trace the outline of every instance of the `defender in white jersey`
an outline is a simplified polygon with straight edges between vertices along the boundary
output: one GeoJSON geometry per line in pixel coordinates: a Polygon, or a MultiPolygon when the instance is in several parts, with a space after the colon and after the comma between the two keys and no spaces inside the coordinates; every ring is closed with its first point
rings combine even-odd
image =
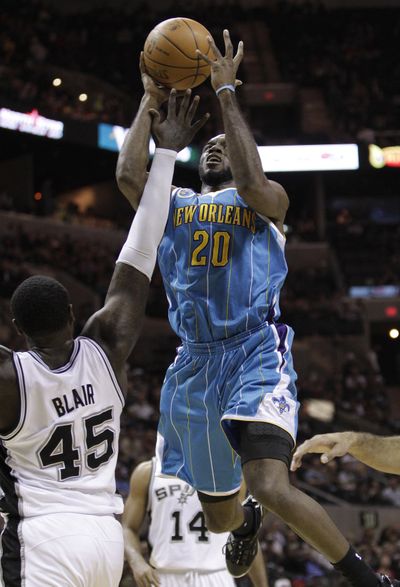
{"type": "MultiPolygon", "coordinates": [[[[121,578],[123,563],[123,537],[121,524],[114,517],[123,510],[122,498],[116,494],[115,475],[121,414],[126,386],[125,363],[137,340],[144,314],[150,280],[155,265],[157,248],[163,233],[168,213],[170,187],[176,153],[187,144],[206,119],[191,124],[195,109],[188,93],[177,112],[185,119],[185,131],[157,149],[142,200],[116,264],[104,306],[90,318],[79,337],[74,339],[74,318],[67,290],[56,280],[43,276],[30,277],[17,288],[12,297],[11,310],[17,330],[25,336],[28,351],[16,352],[0,346],[0,508],[5,524],[1,537],[0,584],[7,587],[117,587],[121,578]]],[[[174,106],[173,116],[178,115],[174,106]]]]}
{"type": "MultiPolygon", "coordinates": [[[[159,477],[156,473],[155,458],[138,465],[131,475],[130,492],[125,505],[123,520],[126,558],[130,565],[138,587],[149,587],[153,585],[164,587],[234,587],[235,581],[227,570],[223,550],[228,534],[213,534],[208,531],[200,502],[194,489],[178,478],[159,477]],[[150,554],[148,562],[143,558],[140,539],[140,533],[146,519],[148,521],[147,536],[150,554]]],[[[249,576],[254,587],[269,587],[264,563],[260,550],[249,572],[249,576]]]]}
{"type": "MultiPolygon", "coordinates": [[[[209,54],[197,53],[211,68],[210,79],[222,117],[224,133],[214,137],[204,146],[199,163],[201,194],[188,190],[173,191],[170,216],[159,252],[160,268],[168,296],[170,323],[183,340],[175,361],[168,370],[161,393],[157,453],[160,457],[163,473],[179,477],[197,489],[208,527],[213,532],[231,531],[225,550],[227,566],[234,577],[245,575],[257,553],[257,535],[262,523],[261,506],[279,516],[300,536],[321,553],[356,587],[375,587],[386,583],[357,554],[321,506],[291,484],[288,472],[295,441],[298,408],[291,351],[292,330],[279,322],[279,291],[286,273],[284,257],[284,221],[289,202],[285,189],[265,176],[256,143],[241,111],[236,94],[238,68],[243,56],[243,42],[235,53],[228,31],[224,30],[225,53],[221,52],[211,37],[209,54]],[[242,473],[251,494],[255,497],[240,505],[238,492],[242,473]]],[[[134,206],[139,201],[145,177],[150,127],[146,122],[146,105],[154,104],[160,94],[142,66],[142,75],[145,91],[141,106],[119,156],[117,176],[122,191],[134,206]]],[[[154,115],[153,132],[157,143],[162,136],[157,125],[162,115],[154,115]]],[[[175,119],[175,132],[179,135],[179,119],[175,119]]]]}

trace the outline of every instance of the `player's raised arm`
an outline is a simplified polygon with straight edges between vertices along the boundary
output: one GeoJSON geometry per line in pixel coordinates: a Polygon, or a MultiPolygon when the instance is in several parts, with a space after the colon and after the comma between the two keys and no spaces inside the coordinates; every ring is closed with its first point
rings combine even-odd
{"type": "Polygon", "coordinates": [[[233,47],[228,31],[224,29],[225,55],[222,55],[210,36],[209,40],[212,50],[216,56],[216,60],[212,61],[209,57],[199,52],[203,58],[211,67],[211,84],[217,95],[221,108],[229,160],[234,181],[239,194],[245,199],[246,203],[256,211],[276,222],[281,231],[283,231],[283,222],[289,202],[286,192],[281,185],[266,178],[263,171],[262,165],[254,138],[246,122],[238,104],[235,93],[236,87],[240,83],[236,78],[237,71],[243,57],[243,41],[240,42],[235,57],[233,53],[233,47]]]}
{"type": "Polygon", "coordinates": [[[327,463],[335,458],[350,454],[365,464],[377,470],[392,474],[400,474],[400,436],[386,437],[373,435],[368,433],[347,431],[349,432],[332,433],[316,435],[299,446],[294,453],[291,468],[292,472],[296,470],[301,466],[304,455],[311,453],[322,453],[321,458],[321,463],[327,463]]]}
{"type": "Polygon", "coordinates": [[[143,53],[141,53],[140,60],[140,67],[141,77],[144,88],[144,93],[134,120],[126,136],[117,161],[116,177],[119,188],[131,204],[134,209],[137,209],[143,192],[147,177],[147,168],[149,160],[149,145],[152,119],[149,110],[153,108],[157,109],[168,99],[169,91],[165,88],[159,87],[146,72],[143,60],[143,53]]]}
{"type": "Polygon", "coordinates": [[[152,461],[147,461],[138,465],[131,475],[129,494],[125,504],[122,522],[124,534],[125,552],[125,557],[131,569],[138,587],[149,587],[153,585],[157,587],[161,584],[156,570],[152,568],[142,555],[141,543],[139,533],[145,519],[147,505],[148,493],[152,470],[152,461]]]}
{"type": "Polygon", "coordinates": [[[83,330],[82,334],[97,341],[106,352],[118,376],[122,375],[123,367],[139,336],[144,316],[149,286],[156,261],[157,249],[162,237],[168,216],[171,184],[177,152],[169,149],[157,149],[140,204],[131,226],[127,239],[120,252],[108,290],[104,306],[90,318],[83,330]]]}
{"type": "Polygon", "coordinates": [[[177,152],[185,147],[209,117],[205,115],[197,121],[193,122],[199,100],[197,96],[191,101],[191,90],[187,90],[183,99],[178,107],[176,100],[176,90],[171,90],[169,100],[167,117],[161,122],[159,112],[152,109],[153,127],[157,148],[142,198],[125,243],[118,258],[107,294],[104,307],[91,317],[81,334],[94,339],[103,347],[117,372],[122,375],[124,364],[138,338],[144,314],[150,280],[155,266],[158,246],[162,238],[169,213],[171,184],[177,152]]]}

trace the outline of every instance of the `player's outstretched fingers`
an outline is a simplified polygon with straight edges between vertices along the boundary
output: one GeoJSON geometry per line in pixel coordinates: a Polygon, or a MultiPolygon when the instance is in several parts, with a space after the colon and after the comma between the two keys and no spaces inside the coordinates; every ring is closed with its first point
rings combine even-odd
{"type": "Polygon", "coordinates": [[[161,583],[160,579],[156,570],[154,569],[152,569],[150,579],[150,585],[156,587],[160,587],[161,583]]]}
{"type": "Polygon", "coordinates": [[[176,97],[177,99],[177,90],[174,88],[172,88],[169,95],[168,104],[168,116],[176,116],[177,110],[177,102],[176,97]]]}
{"type": "Polygon", "coordinates": [[[223,34],[224,41],[225,45],[225,56],[231,59],[233,56],[233,45],[231,40],[229,31],[226,29],[224,29],[223,34]]]}
{"type": "Polygon", "coordinates": [[[194,133],[195,135],[198,131],[198,130],[204,126],[210,117],[210,115],[211,114],[207,113],[203,115],[202,118],[195,122],[192,126],[194,133]]]}
{"type": "Polygon", "coordinates": [[[300,445],[296,449],[293,455],[292,461],[290,469],[293,471],[297,470],[301,465],[303,456],[309,453],[320,453],[324,452],[332,446],[326,442],[320,447],[319,435],[312,438],[305,441],[300,445]]]}
{"type": "Polygon", "coordinates": [[[211,65],[213,62],[208,56],[203,53],[198,49],[196,49],[196,54],[204,60],[209,65],[211,65]]]}
{"type": "Polygon", "coordinates": [[[321,459],[320,459],[323,464],[325,464],[329,462],[338,457],[344,456],[347,452],[346,448],[348,447],[343,447],[340,443],[336,443],[331,450],[325,452],[321,455],[321,459]]]}
{"type": "Polygon", "coordinates": [[[191,123],[194,117],[198,107],[200,100],[200,98],[197,94],[193,99],[188,109],[186,114],[186,118],[189,123],[191,123]]]}
{"type": "Polygon", "coordinates": [[[182,119],[186,119],[188,110],[190,105],[191,93],[191,89],[187,89],[184,94],[180,107],[179,114],[180,115],[182,119]]]}
{"type": "MultiPolygon", "coordinates": [[[[222,59],[222,55],[216,44],[212,36],[207,36],[207,40],[211,49],[211,52],[215,53],[214,54],[216,59],[214,61],[222,59]]],[[[213,62],[213,60],[206,56],[208,60],[208,64],[213,62]]]]}
{"type": "Polygon", "coordinates": [[[293,454],[292,459],[290,466],[290,470],[293,472],[297,470],[302,464],[302,453],[301,453],[296,450],[297,451],[293,454]]]}
{"type": "Polygon", "coordinates": [[[237,69],[241,62],[243,58],[244,52],[244,45],[243,41],[239,41],[237,52],[233,60],[234,64],[236,68],[237,69]]]}

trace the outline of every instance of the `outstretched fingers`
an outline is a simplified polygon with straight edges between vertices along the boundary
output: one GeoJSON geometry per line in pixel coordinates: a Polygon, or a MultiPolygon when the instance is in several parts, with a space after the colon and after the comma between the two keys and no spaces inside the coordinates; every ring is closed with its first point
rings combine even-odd
{"type": "Polygon", "coordinates": [[[186,119],[189,108],[191,104],[191,90],[190,88],[185,91],[185,92],[182,99],[179,110],[179,115],[183,118],[181,119],[186,119]]]}
{"type": "Polygon", "coordinates": [[[235,57],[233,58],[233,62],[237,71],[237,69],[243,58],[244,50],[244,45],[243,41],[240,41],[238,45],[238,48],[235,57]]]}
{"type": "Polygon", "coordinates": [[[177,90],[174,88],[172,88],[169,95],[168,104],[168,114],[171,116],[176,116],[177,110],[177,99],[176,101],[177,95],[177,90]]]}
{"type": "Polygon", "coordinates": [[[210,113],[206,113],[197,121],[191,127],[195,134],[197,133],[199,129],[203,127],[209,119],[210,117],[210,113]]]}
{"type": "MultiPolygon", "coordinates": [[[[217,46],[212,36],[207,36],[207,38],[211,51],[214,55],[216,59],[221,59],[222,57],[222,55],[217,46]]],[[[210,64],[212,61],[214,61],[206,56],[207,59],[210,64]]]]}
{"type": "Polygon", "coordinates": [[[209,112],[202,116],[199,120],[194,123],[193,122],[200,100],[200,98],[197,94],[191,101],[191,89],[186,90],[186,91],[180,107],[180,114],[188,126],[196,133],[206,123],[210,116],[209,112]]]}
{"type": "Polygon", "coordinates": [[[224,41],[225,47],[225,56],[228,58],[232,59],[233,55],[233,46],[228,29],[224,29],[223,34],[224,41]]]}
{"type": "Polygon", "coordinates": [[[193,99],[188,109],[187,108],[186,119],[189,123],[191,123],[195,115],[200,101],[200,98],[197,94],[193,99]]]}

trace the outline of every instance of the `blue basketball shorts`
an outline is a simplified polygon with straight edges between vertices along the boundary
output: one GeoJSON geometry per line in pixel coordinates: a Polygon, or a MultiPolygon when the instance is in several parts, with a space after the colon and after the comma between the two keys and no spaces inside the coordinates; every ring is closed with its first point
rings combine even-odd
{"type": "Polygon", "coordinates": [[[167,371],[161,393],[160,414],[156,451],[160,475],[178,476],[200,492],[218,495],[228,495],[237,491],[241,482],[241,464],[237,451],[239,444],[237,421],[259,421],[273,424],[287,431],[295,441],[297,431],[298,405],[295,383],[297,377],[293,367],[291,348],[293,337],[293,330],[285,324],[264,324],[226,340],[209,343],[185,343],[179,348],[175,361],[167,371]]]}

